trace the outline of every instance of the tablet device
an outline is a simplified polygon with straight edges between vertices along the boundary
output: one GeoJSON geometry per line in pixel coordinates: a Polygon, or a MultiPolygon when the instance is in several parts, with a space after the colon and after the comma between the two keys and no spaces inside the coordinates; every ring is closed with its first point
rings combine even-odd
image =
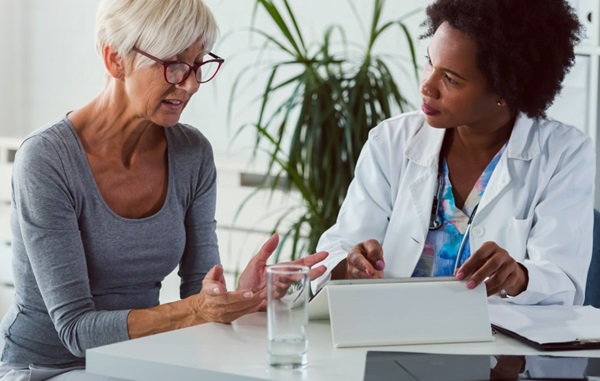
{"type": "Polygon", "coordinates": [[[391,278],[358,279],[343,279],[331,280],[326,283],[325,286],[330,285],[342,285],[365,284],[374,284],[397,283],[406,283],[429,282],[453,281],[457,281],[455,277],[451,276],[440,276],[438,277],[413,277],[391,278]]]}
{"type": "Polygon", "coordinates": [[[414,277],[392,278],[362,279],[341,279],[328,281],[318,293],[313,296],[309,304],[309,320],[329,320],[329,310],[328,291],[322,292],[327,286],[350,285],[375,285],[401,283],[433,282],[452,281],[457,281],[455,277],[451,276],[443,276],[439,277],[414,277]]]}
{"type": "Polygon", "coordinates": [[[333,346],[340,347],[374,346],[430,343],[444,343],[490,341],[493,339],[489,318],[485,284],[481,284],[474,289],[468,289],[464,283],[452,277],[431,277],[429,278],[416,278],[334,281],[326,284],[309,304],[309,316],[311,320],[328,319],[331,327],[333,346]],[[444,324],[438,323],[443,316],[444,324]]]}

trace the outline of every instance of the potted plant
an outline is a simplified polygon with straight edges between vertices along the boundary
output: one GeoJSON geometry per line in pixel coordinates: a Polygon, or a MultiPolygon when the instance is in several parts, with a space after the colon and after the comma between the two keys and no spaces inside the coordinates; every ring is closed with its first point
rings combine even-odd
{"type": "MultiPolygon", "coordinates": [[[[418,70],[412,37],[402,18],[386,22],[382,21],[383,0],[375,0],[366,46],[359,48],[346,42],[344,30],[339,26],[333,25],[327,28],[321,41],[314,44],[307,45],[294,13],[288,1],[265,0],[256,0],[255,12],[261,7],[276,26],[276,33],[268,33],[254,26],[251,30],[265,39],[264,47],[274,47],[283,57],[275,63],[267,63],[268,80],[260,99],[261,106],[257,121],[249,124],[256,130],[255,152],[259,148],[268,152],[269,164],[262,190],[273,190],[281,186],[286,191],[300,192],[302,204],[297,206],[303,211],[290,220],[290,211],[283,212],[272,230],[282,232],[282,242],[291,240],[291,259],[314,252],[320,235],[334,223],[353,176],[357,159],[370,129],[386,118],[413,107],[402,89],[404,85],[418,86],[418,70]],[[407,41],[408,49],[402,58],[406,60],[402,76],[393,75],[399,56],[377,55],[373,49],[380,37],[394,30],[407,41]]],[[[235,99],[235,91],[240,76],[232,90],[231,100],[235,99]]],[[[274,257],[279,260],[279,251],[274,257]]]]}

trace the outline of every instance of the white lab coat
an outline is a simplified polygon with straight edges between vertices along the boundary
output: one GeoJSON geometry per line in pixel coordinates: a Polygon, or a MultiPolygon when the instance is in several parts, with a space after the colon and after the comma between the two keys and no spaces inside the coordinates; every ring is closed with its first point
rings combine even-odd
{"type": "MultiPolygon", "coordinates": [[[[507,146],[485,189],[471,227],[470,246],[472,254],[486,241],[494,241],[528,269],[529,282],[526,290],[509,301],[520,304],[583,304],[586,279],[592,250],[593,204],[595,169],[595,153],[591,139],[577,129],[553,120],[533,120],[521,114],[517,118],[507,146]]],[[[386,120],[371,131],[358,161],[354,178],[335,224],[320,239],[317,249],[331,253],[324,263],[329,270],[312,283],[314,292],[330,278],[330,271],[343,259],[355,244],[374,238],[382,244],[386,266],[384,272],[385,277],[410,277],[422,252],[427,235],[437,175],[438,158],[445,130],[430,127],[421,112],[411,112],[386,120]]]]}

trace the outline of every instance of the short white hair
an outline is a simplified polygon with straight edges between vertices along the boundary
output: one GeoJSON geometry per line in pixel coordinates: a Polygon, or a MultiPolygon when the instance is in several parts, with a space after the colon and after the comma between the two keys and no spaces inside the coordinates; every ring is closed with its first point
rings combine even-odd
{"type": "MultiPolygon", "coordinates": [[[[128,68],[137,53],[131,49],[135,47],[159,58],[169,57],[179,54],[198,40],[206,52],[212,49],[218,35],[218,28],[212,13],[202,0],[102,0],[99,7],[96,18],[95,42],[98,53],[102,56],[105,45],[110,46],[118,52],[125,62],[128,68]]],[[[136,67],[149,65],[154,62],[140,54],[136,63],[136,67]]]]}

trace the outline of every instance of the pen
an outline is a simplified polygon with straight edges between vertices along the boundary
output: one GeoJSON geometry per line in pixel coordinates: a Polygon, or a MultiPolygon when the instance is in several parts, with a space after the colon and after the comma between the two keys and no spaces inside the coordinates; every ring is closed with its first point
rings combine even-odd
{"type": "Polygon", "coordinates": [[[469,234],[474,216],[477,210],[479,204],[477,204],[474,208],[470,215],[468,220],[466,229],[464,234],[461,240],[459,247],[455,264],[454,269],[454,274],[456,274],[456,272],[459,266],[466,241],[469,234]]]}

